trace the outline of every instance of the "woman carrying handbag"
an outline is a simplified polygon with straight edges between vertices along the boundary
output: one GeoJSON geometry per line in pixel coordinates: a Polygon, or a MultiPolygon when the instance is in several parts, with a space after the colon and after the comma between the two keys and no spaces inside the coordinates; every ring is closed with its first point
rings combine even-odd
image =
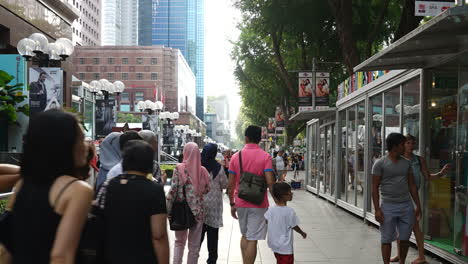
{"type": "Polygon", "coordinates": [[[167,196],[167,208],[171,224],[171,229],[174,229],[174,223],[181,223],[185,219],[176,219],[173,217],[184,217],[180,213],[184,199],[193,215],[195,221],[190,228],[179,230],[175,230],[175,241],[173,261],[174,264],[181,264],[185,249],[185,245],[188,239],[188,264],[194,264],[198,263],[201,235],[203,224],[205,217],[205,209],[203,205],[203,197],[209,190],[209,174],[207,170],[201,166],[201,158],[199,149],[197,144],[191,142],[185,145],[183,153],[184,158],[182,163],[177,164],[173,177],[171,188],[167,196]]]}

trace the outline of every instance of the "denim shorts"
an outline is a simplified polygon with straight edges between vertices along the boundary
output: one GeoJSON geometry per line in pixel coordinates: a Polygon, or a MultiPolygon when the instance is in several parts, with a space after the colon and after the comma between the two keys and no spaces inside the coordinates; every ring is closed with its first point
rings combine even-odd
{"type": "Polygon", "coordinates": [[[400,203],[393,203],[383,202],[381,206],[382,213],[384,217],[384,222],[380,225],[381,239],[381,243],[384,244],[390,243],[396,240],[408,241],[411,235],[413,227],[415,220],[415,215],[413,203],[411,200],[406,202],[400,203]]]}

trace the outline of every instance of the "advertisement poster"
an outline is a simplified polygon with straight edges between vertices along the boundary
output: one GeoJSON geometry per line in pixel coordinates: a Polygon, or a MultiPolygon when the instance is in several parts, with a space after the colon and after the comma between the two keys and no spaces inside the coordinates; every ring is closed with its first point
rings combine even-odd
{"type": "Polygon", "coordinates": [[[150,130],[156,133],[157,131],[157,119],[158,119],[156,115],[151,115],[145,114],[143,115],[142,116],[142,129],[145,130],[150,130]]]}
{"type": "Polygon", "coordinates": [[[299,73],[298,86],[299,91],[298,93],[299,101],[298,99],[299,106],[312,106],[312,94],[313,90],[312,79],[312,73],[310,72],[301,72],[299,73]]]}
{"type": "Polygon", "coordinates": [[[261,135],[262,141],[266,140],[268,138],[267,127],[261,127],[262,131],[261,133],[262,133],[261,135]]]}
{"type": "Polygon", "coordinates": [[[108,134],[112,132],[112,128],[116,126],[115,120],[114,119],[114,115],[115,97],[109,96],[109,100],[99,99],[96,100],[96,107],[95,114],[96,128],[95,132],[97,137],[104,137],[108,135],[108,134]]]}
{"type": "Polygon", "coordinates": [[[330,73],[326,72],[317,72],[316,75],[315,99],[315,105],[318,106],[329,106],[329,95],[330,91],[329,87],[330,79],[330,73]]]}
{"type": "Polygon", "coordinates": [[[63,72],[61,68],[30,68],[29,73],[29,77],[30,101],[29,99],[30,107],[30,114],[33,115],[36,113],[51,109],[57,108],[61,108],[63,101],[63,72]]]}
{"type": "Polygon", "coordinates": [[[425,0],[416,0],[415,3],[415,16],[436,16],[448,9],[455,6],[455,0],[429,0],[431,1],[425,0]]]}
{"type": "Polygon", "coordinates": [[[268,121],[267,130],[268,134],[274,134],[276,130],[275,118],[273,117],[271,118],[269,118],[268,121]]]}
{"type": "Polygon", "coordinates": [[[278,130],[280,130],[284,129],[285,123],[284,118],[284,114],[281,107],[279,106],[276,107],[275,116],[276,126],[278,130]]]}

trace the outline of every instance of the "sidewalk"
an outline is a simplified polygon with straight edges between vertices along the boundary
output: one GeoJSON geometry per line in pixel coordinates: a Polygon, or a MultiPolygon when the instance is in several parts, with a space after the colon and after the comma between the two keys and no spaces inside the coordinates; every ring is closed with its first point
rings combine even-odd
{"type": "MultiPolygon", "coordinates": [[[[363,263],[370,263],[374,264],[381,263],[380,246],[380,236],[377,228],[364,224],[362,219],[356,217],[330,203],[303,190],[295,190],[293,200],[287,205],[294,208],[301,222],[300,226],[308,235],[307,240],[295,233],[295,263],[328,264],[363,263]]],[[[220,229],[219,238],[218,263],[238,264],[242,263],[240,248],[240,234],[238,222],[230,216],[228,196],[224,196],[224,227],[220,229]]],[[[259,241],[257,258],[256,263],[271,264],[276,263],[275,257],[265,241],[259,241]]],[[[205,241],[201,247],[199,263],[205,263],[208,255],[205,241]]],[[[417,252],[414,248],[410,248],[407,260],[407,264],[416,258],[417,252]]],[[[171,256],[173,251],[174,233],[169,230],[171,256]]],[[[428,263],[435,264],[440,262],[427,257],[428,263]]],[[[186,263],[187,252],[185,252],[184,263],[186,263]]],[[[288,172],[289,179],[293,172],[288,172]]],[[[395,244],[392,252],[396,252],[395,244]]],[[[271,197],[270,204],[274,204],[271,197]]]]}

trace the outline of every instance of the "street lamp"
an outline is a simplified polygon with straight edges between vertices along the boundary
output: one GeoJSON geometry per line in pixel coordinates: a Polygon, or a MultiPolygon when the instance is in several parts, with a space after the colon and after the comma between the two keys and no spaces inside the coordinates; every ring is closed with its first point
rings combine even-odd
{"type": "Polygon", "coordinates": [[[20,55],[24,57],[28,62],[35,57],[38,61],[40,67],[48,67],[50,61],[65,61],[74,51],[74,46],[71,40],[64,38],[59,38],[54,42],[50,44],[46,36],[40,33],[34,33],[27,38],[24,38],[19,41],[17,45],[17,49],[20,55]]]}

